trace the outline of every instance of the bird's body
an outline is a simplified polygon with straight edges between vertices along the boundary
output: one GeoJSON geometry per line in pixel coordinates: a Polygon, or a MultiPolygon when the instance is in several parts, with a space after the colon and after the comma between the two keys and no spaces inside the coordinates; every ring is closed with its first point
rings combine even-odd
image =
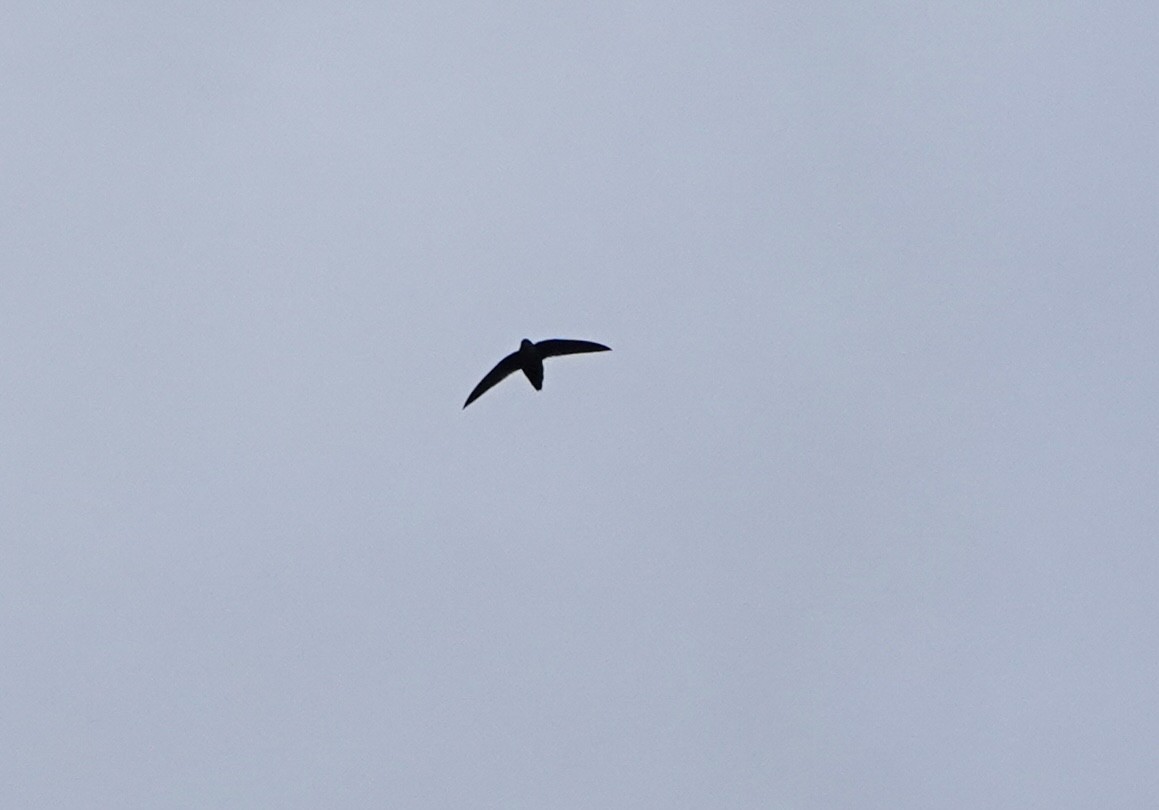
{"type": "Polygon", "coordinates": [[[528,339],[523,338],[518,353],[520,368],[537,391],[542,389],[543,375],[543,357],[536,349],[536,345],[528,339]]]}
{"type": "Polygon", "coordinates": [[[521,370],[537,391],[542,389],[543,379],[543,360],[548,357],[579,353],[610,351],[609,347],[589,341],[560,339],[551,339],[534,343],[524,337],[518,350],[501,360],[480,382],[471,393],[464,404],[463,409],[492,387],[516,370],[521,370]]]}

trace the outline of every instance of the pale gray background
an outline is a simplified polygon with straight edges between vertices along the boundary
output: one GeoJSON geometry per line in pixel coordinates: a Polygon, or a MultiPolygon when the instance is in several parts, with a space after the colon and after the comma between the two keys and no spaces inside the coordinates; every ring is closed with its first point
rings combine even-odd
{"type": "Polygon", "coordinates": [[[1155,807],[1159,802],[1159,461],[1156,264],[1159,257],[1159,7],[1154,3],[1051,2],[1015,3],[5,3],[0,11],[0,644],[0,806],[7,808],[1155,807]],[[586,337],[613,345],[613,353],[550,361],[541,394],[517,376],[460,411],[476,381],[523,337],[586,337]]]}

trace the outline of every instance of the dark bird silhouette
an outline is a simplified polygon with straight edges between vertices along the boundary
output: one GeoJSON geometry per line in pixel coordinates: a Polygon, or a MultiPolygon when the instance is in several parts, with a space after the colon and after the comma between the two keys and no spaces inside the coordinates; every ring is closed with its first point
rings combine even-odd
{"type": "Polygon", "coordinates": [[[543,360],[548,357],[571,354],[610,351],[610,347],[590,341],[561,339],[549,339],[534,343],[525,338],[521,342],[519,350],[505,357],[482,379],[470,394],[463,407],[464,409],[489,389],[517,370],[521,370],[537,391],[541,390],[543,381],[543,360]]]}

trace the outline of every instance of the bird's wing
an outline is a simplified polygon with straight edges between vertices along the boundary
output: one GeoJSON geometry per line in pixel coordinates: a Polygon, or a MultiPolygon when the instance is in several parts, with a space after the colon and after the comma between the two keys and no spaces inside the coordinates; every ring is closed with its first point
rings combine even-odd
{"type": "Polygon", "coordinates": [[[536,349],[540,351],[542,357],[547,357],[571,354],[606,351],[610,351],[610,347],[590,341],[562,339],[548,339],[535,344],[536,349]]]}
{"type": "Polygon", "coordinates": [[[489,389],[520,368],[519,353],[514,352],[501,360],[478,384],[469,395],[463,407],[465,408],[489,389]]]}

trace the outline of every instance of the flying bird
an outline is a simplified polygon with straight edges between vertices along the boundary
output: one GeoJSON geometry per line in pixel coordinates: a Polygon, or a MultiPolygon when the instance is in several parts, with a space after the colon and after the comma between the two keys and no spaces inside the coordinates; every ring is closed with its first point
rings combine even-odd
{"type": "Polygon", "coordinates": [[[571,354],[610,351],[610,347],[590,341],[562,339],[549,339],[535,343],[525,338],[521,342],[519,349],[504,358],[482,379],[470,394],[463,407],[464,409],[489,389],[517,370],[521,370],[537,391],[541,390],[543,381],[543,360],[548,357],[571,354]]]}

